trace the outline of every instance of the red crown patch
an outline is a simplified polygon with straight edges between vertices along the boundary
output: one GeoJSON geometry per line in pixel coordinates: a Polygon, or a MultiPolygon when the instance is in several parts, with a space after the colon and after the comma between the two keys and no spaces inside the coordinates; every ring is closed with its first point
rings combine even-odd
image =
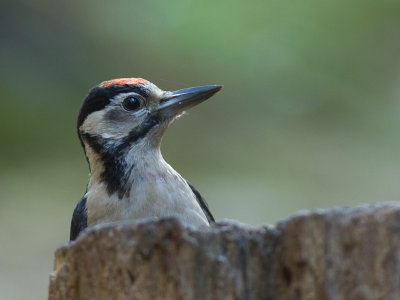
{"type": "Polygon", "coordinates": [[[117,78],[119,79],[114,79],[106,81],[104,81],[101,83],[99,85],[100,88],[107,88],[114,85],[120,86],[127,85],[141,85],[147,81],[147,80],[140,78],[117,78]]]}

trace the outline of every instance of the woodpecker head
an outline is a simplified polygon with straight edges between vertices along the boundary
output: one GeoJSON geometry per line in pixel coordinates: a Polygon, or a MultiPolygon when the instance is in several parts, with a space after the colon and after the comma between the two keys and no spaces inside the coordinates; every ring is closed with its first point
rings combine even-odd
{"type": "Polygon", "coordinates": [[[94,163],[100,160],[104,169],[109,169],[109,173],[117,173],[123,157],[129,155],[134,148],[143,152],[159,147],[163,133],[168,126],[175,118],[186,110],[208,99],[223,87],[219,85],[215,85],[187,88],[171,92],[162,90],[147,80],[139,78],[122,78],[102,82],[91,90],[83,102],[78,118],[77,124],[79,137],[83,146],[92,172],[94,163]]]}

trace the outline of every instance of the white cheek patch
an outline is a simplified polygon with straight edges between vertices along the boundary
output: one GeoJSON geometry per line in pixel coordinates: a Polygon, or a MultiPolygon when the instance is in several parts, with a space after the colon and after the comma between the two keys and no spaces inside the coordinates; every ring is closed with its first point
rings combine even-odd
{"type": "Polygon", "coordinates": [[[103,137],[105,139],[120,139],[126,136],[133,130],[141,124],[145,118],[147,112],[143,109],[135,113],[126,112],[118,105],[111,105],[105,109],[98,111],[96,111],[87,116],[83,124],[81,125],[80,130],[81,132],[99,136],[103,137]]]}

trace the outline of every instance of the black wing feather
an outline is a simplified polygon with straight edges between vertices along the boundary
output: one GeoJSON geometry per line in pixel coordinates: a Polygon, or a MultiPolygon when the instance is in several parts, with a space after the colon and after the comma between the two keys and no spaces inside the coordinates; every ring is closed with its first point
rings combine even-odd
{"type": "Polygon", "coordinates": [[[71,223],[70,240],[72,241],[76,239],[80,232],[86,228],[87,226],[87,217],[86,202],[87,198],[83,197],[78,203],[74,210],[72,217],[71,223]]]}
{"type": "Polygon", "coordinates": [[[186,181],[189,186],[196,197],[199,204],[207,218],[210,224],[213,223],[215,223],[215,220],[208,207],[208,205],[201,195],[200,194],[190,183],[186,181]]]}

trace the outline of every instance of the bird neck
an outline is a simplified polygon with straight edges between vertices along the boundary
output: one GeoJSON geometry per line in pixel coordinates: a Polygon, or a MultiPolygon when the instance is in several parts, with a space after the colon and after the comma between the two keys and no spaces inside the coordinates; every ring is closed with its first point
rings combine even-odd
{"type": "Polygon", "coordinates": [[[145,139],[126,149],[118,150],[118,147],[114,147],[105,145],[101,150],[95,149],[90,145],[85,143],[85,151],[90,168],[90,177],[88,185],[88,190],[94,188],[100,184],[104,184],[109,195],[116,194],[121,199],[129,193],[135,179],[143,172],[147,169],[153,167],[157,168],[166,164],[161,154],[159,145],[149,145],[145,139]]]}

